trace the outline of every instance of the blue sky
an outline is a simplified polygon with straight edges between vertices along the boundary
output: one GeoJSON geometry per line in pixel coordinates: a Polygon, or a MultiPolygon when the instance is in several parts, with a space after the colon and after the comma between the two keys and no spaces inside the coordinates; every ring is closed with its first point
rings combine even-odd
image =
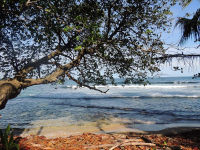
{"type": "MultiPolygon", "coordinates": [[[[194,66],[193,63],[192,65],[190,61],[186,62],[186,66],[183,62],[179,62],[173,61],[172,66],[179,66],[183,68],[183,73],[180,72],[182,71],[173,71],[172,67],[167,64],[166,64],[161,68],[162,76],[192,76],[197,73],[200,72],[200,61],[194,61],[194,66]]],[[[178,4],[172,7],[171,10],[173,13],[173,17],[175,18],[174,22],[174,24],[177,19],[177,17],[184,17],[186,13],[192,13],[196,12],[197,9],[200,8],[200,2],[196,0],[194,0],[189,6],[184,9],[183,10],[179,4],[178,6],[178,4]]],[[[199,54],[200,52],[200,48],[198,49],[194,48],[197,47],[198,43],[194,43],[194,39],[189,40],[186,44],[178,48],[186,48],[183,50],[179,50],[171,48],[166,52],[169,53],[181,53],[183,52],[185,54],[199,54]]],[[[179,28],[175,28],[174,30],[174,26],[173,26],[170,34],[166,34],[166,33],[162,35],[163,41],[164,41],[169,44],[173,43],[173,44],[177,43],[180,39],[181,35],[181,29],[179,28]]]]}

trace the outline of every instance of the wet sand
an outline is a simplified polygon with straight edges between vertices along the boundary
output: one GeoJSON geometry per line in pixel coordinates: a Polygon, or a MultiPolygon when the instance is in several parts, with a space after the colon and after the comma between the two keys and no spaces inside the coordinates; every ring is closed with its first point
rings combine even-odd
{"type": "Polygon", "coordinates": [[[116,134],[114,133],[126,134],[132,132],[136,133],[149,134],[153,134],[162,135],[160,136],[175,134],[183,132],[186,132],[194,130],[200,130],[200,127],[178,127],[166,128],[162,130],[154,131],[145,131],[134,128],[127,128],[125,125],[117,123],[107,124],[99,124],[98,122],[94,122],[88,124],[80,125],[62,126],[64,127],[58,126],[60,127],[52,126],[42,127],[38,128],[26,129],[14,129],[14,134],[19,136],[24,137],[31,135],[37,135],[44,136],[47,138],[53,138],[62,137],[62,138],[71,136],[76,135],[80,135],[84,133],[104,134],[116,134]]]}
{"type": "Polygon", "coordinates": [[[46,137],[47,138],[66,137],[73,135],[80,135],[84,133],[94,133],[96,134],[111,133],[136,132],[144,132],[142,131],[137,129],[127,128],[123,125],[119,124],[107,124],[100,125],[96,123],[95,122],[92,126],[91,123],[89,126],[87,125],[74,126],[56,127],[55,126],[35,128],[29,129],[23,129],[25,130],[19,129],[14,129],[14,134],[20,136],[25,137],[31,135],[41,135],[46,137]]]}

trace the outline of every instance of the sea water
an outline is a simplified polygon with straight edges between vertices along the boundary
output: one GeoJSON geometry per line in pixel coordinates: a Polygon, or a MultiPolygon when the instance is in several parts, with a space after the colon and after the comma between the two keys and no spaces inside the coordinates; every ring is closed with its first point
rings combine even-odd
{"type": "Polygon", "coordinates": [[[78,125],[79,126],[90,123],[101,122],[103,121],[109,124],[115,123],[119,123],[129,128],[134,128],[146,131],[147,130],[160,130],[169,127],[188,126],[192,126],[196,127],[200,125],[200,78],[192,79],[192,77],[162,77],[158,78],[150,79],[151,85],[144,86],[142,85],[131,84],[123,86],[121,79],[116,79],[119,85],[95,86],[104,91],[109,90],[106,94],[86,88],[80,88],[76,89],[76,85],[73,81],[68,81],[63,85],[38,85],[30,87],[22,91],[20,95],[16,98],[8,101],[6,108],[0,111],[1,116],[0,121],[0,128],[5,129],[10,122],[12,128],[27,129],[43,127],[58,127],[78,125]]]}

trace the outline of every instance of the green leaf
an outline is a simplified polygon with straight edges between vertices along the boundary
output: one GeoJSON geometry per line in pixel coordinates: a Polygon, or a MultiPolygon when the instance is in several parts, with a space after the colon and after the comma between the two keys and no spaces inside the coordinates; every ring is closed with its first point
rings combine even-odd
{"type": "Polygon", "coordinates": [[[79,50],[82,49],[82,46],[77,46],[76,45],[75,50],[79,50]]]}
{"type": "Polygon", "coordinates": [[[75,19],[79,21],[81,21],[82,17],[81,19],[81,16],[77,16],[75,19]]]}
{"type": "Polygon", "coordinates": [[[51,12],[49,11],[51,10],[47,9],[44,11],[51,12]]]}
{"type": "Polygon", "coordinates": [[[67,32],[71,30],[72,30],[72,27],[68,26],[67,26],[62,30],[66,32],[67,32]]]}
{"type": "Polygon", "coordinates": [[[8,141],[6,136],[4,136],[5,143],[4,147],[5,145],[6,150],[10,150],[8,148],[8,141]]]}
{"type": "Polygon", "coordinates": [[[13,150],[11,149],[15,147],[19,150],[19,145],[15,143],[14,144],[13,133],[12,131],[9,141],[8,138],[8,137],[10,130],[10,124],[9,124],[6,129],[4,135],[3,134],[2,130],[0,130],[1,142],[5,149],[8,150],[13,150]]]}
{"type": "Polygon", "coordinates": [[[6,129],[5,132],[4,136],[7,136],[8,137],[10,130],[10,124],[9,124],[6,129]]]}
{"type": "Polygon", "coordinates": [[[153,32],[153,31],[148,29],[146,30],[146,34],[154,33],[153,32]]]}
{"type": "Polygon", "coordinates": [[[14,142],[13,137],[13,133],[12,131],[11,136],[8,143],[8,147],[10,150],[14,142]]]}
{"type": "Polygon", "coordinates": [[[19,150],[19,145],[15,143],[13,143],[11,149],[15,147],[19,150]]]}
{"type": "Polygon", "coordinates": [[[79,40],[81,38],[78,36],[77,35],[76,40],[79,40]]]}
{"type": "Polygon", "coordinates": [[[60,80],[56,83],[61,84],[63,82],[60,80]]]}

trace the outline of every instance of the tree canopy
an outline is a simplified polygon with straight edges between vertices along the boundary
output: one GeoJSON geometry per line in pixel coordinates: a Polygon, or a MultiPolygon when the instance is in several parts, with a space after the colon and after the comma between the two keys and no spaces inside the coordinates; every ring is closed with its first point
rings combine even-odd
{"type": "Polygon", "coordinates": [[[121,78],[126,78],[125,83],[132,82],[138,82],[159,71],[159,64],[165,60],[157,59],[158,56],[163,56],[165,52],[160,32],[164,31],[171,25],[170,16],[170,7],[175,4],[173,0],[169,1],[161,0],[88,0],[52,0],[46,1],[42,0],[38,1],[24,0],[16,1],[4,0],[0,0],[0,66],[2,77],[0,81],[0,109],[5,108],[8,99],[15,98],[21,91],[21,90],[30,86],[55,82],[62,82],[67,78],[73,80],[80,86],[84,86],[102,92],[107,93],[95,88],[95,85],[101,84],[105,85],[108,81],[115,85],[114,74],[121,78]]]}

